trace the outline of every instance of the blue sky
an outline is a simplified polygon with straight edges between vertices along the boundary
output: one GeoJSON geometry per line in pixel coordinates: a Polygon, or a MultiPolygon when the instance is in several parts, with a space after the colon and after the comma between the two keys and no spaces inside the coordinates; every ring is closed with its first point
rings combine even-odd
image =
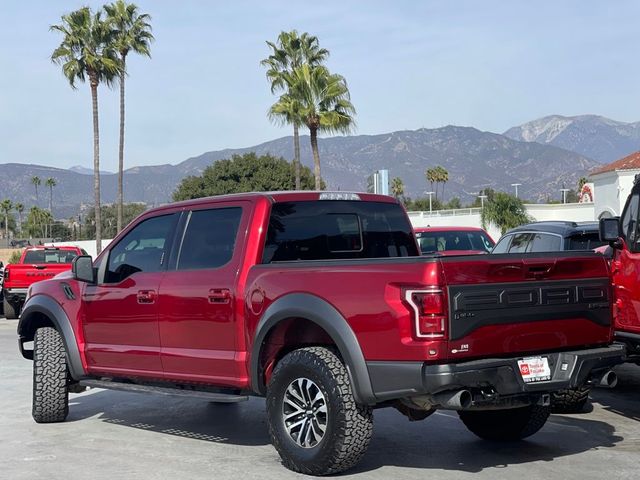
{"type": "MultiPolygon", "coordinates": [[[[126,165],[176,163],[206,151],[249,146],[290,134],[289,129],[270,124],[265,113],[274,100],[258,62],[268,54],[264,40],[274,39],[280,31],[294,28],[317,35],[322,45],[330,50],[329,68],[347,78],[357,112],[358,135],[457,124],[501,133],[509,127],[552,113],[568,115],[593,113],[624,121],[640,121],[639,2],[551,1],[421,1],[227,2],[139,0],[138,5],[153,16],[155,40],[152,60],[132,57],[129,62],[126,165]]],[[[65,167],[80,164],[91,168],[92,150],[90,93],[86,84],[73,91],[49,57],[60,38],[47,29],[61,16],[84,3],[40,0],[0,2],[0,57],[3,73],[0,77],[0,163],[16,162],[65,167]]],[[[102,168],[114,171],[117,164],[118,92],[100,88],[102,168]]],[[[97,9],[105,2],[90,2],[97,9]]]]}

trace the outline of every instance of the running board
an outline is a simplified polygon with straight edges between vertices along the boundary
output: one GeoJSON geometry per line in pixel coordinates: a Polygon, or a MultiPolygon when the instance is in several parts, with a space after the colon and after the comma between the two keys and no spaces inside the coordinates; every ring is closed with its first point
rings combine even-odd
{"type": "Polygon", "coordinates": [[[219,393],[184,389],[135,384],[102,380],[88,379],[79,381],[82,386],[132,392],[137,393],[150,393],[171,396],[195,398],[212,402],[227,403],[235,403],[249,400],[248,396],[242,395],[219,393]]]}

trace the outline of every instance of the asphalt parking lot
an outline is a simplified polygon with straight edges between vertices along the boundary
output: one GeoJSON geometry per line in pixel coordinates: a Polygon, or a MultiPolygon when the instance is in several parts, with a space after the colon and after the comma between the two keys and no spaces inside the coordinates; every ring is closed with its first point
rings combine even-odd
{"type": "MultiPolygon", "coordinates": [[[[31,418],[31,363],[19,355],[16,342],[16,322],[1,319],[0,327],[0,479],[156,479],[181,478],[198,479],[295,478],[301,476],[284,469],[268,438],[263,399],[253,399],[237,405],[216,405],[196,400],[99,390],[71,395],[69,419],[63,424],[36,425],[31,418]]],[[[640,367],[626,366],[619,369],[620,385],[614,390],[597,389],[592,395],[592,412],[578,415],[553,415],[541,432],[525,442],[506,445],[489,443],[478,439],[466,430],[454,412],[439,412],[422,422],[411,423],[393,409],[376,410],[374,439],[361,465],[341,477],[376,479],[452,478],[497,479],[637,479],[640,466],[640,367]]]]}

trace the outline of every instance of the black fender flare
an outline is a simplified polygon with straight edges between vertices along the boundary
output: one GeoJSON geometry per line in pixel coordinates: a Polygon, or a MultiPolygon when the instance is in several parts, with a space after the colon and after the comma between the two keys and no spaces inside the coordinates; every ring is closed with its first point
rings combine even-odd
{"type": "Polygon", "coordinates": [[[303,318],[316,324],[323,329],[331,338],[337,347],[345,363],[352,386],[355,399],[358,403],[372,405],[377,403],[364,357],[356,336],[344,317],[334,307],[324,300],[314,295],[305,293],[292,293],[279,298],[268,307],[262,316],[256,328],[251,354],[250,365],[250,370],[252,389],[260,395],[265,395],[266,391],[259,367],[260,353],[267,335],[279,322],[289,318],[303,318]]]}
{"type": "Polygon", "coordinates": [[[19,340],[19,347],[23,356],[28,359],[33,359],[33,355],[32,351],[25,351],[23,347],[24,342],[33,341],[33,323],[38,317],[38,315],[44,315],[50,319],[57,331],[61,334],[65,347],[69,372],[74,380],[79,380],[87,375],[83,367],[77,342],[71,323],[67,315],[60,305],[53,299],[45,295],[37,295],[28,299],[20,316],[17,329],[19,340]]]}

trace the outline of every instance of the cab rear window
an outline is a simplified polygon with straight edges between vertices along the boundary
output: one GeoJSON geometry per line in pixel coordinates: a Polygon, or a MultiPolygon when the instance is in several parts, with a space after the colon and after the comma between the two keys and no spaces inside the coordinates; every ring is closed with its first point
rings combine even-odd
{"type": "Polygon", "coordinates": [[[398,204],[390,203],[331,200],[327,201],[290,202],[276,203],[272,207],[263,258],[263,263],[284,261],[403,257],[419,255],[410,224],[403,210],[398,204]]]}
{"type": "Polygon", "coordinates": [[[23,263],[28,264],[47,264],[70,263],[78,255],[74,250],[43,249],[39,250],[31,250],[26,252],[23,263]]]}

